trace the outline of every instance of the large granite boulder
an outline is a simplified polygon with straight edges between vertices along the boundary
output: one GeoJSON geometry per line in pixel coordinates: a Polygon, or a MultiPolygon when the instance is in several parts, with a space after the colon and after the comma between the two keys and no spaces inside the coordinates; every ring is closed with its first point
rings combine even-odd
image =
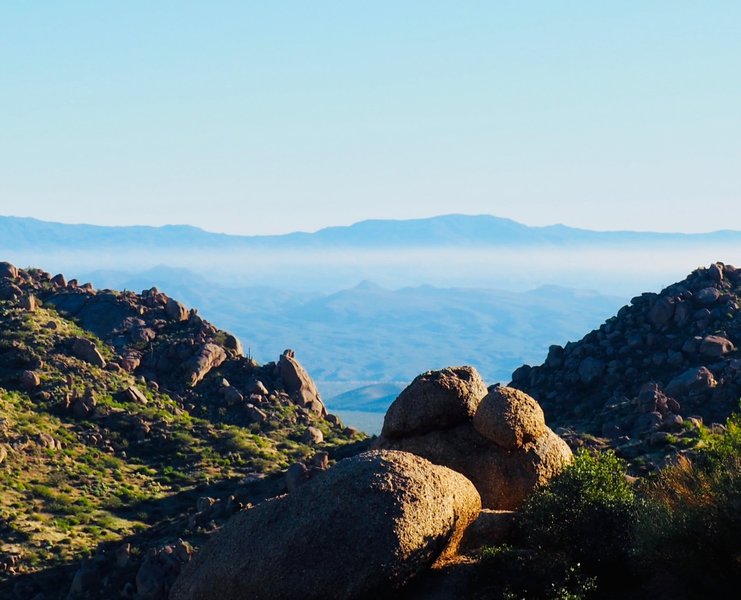
{"type": "Polygon", "coordinates": [[[463,476],[413,455],[401,452],[371,451],[345,460],[301,486],[289,495],[265,502],[232,518],[203,548],[184,569],[171,591],[170,600],[290,600],[319,600],[387,597],[422,570],[454,553],[466,528],[477,516],[481,507],[479,495],[473,485],[463,476]]]}
{"type": "Polygon", "coordinates": [[[382,433],[385,437],[396,438],[414,434],[422,434],[433,430],[451,427],[470,420],[473,416],[481,399],[487,394],[486,386],[477,371],[469,366],[447,367],[437,371],[429,371],[418,376],[397,398],[390,406],[385,416],[382,433]]]}
{"type": "MultiPolygon", "coordinates": [[[[457,402],[452,400],[447,403],[450,413],[440,412],[441,403],[432,410],[435,418],[426,422],[426,426],[400,435],[398,429],[392,429],[392,435],[387,435],[388,414],[381,434],[374,447],[410,452],[462,473],[476,486],[485,508],[504,510],[516,510],[536,486],[546,482],[557,473],[571,460],[572,454],[567,444],[546,426],[542,411],[534,399],[518,390],[505,387],[492,387],[488,394],[473,404],[474,411],[464,419],[460,418],[460,406],[468,401],[468,389],[464,384],[448,387],[463,396],[457,402]]],[[[420,389],[415,380],[400,396],[406,398],[403,404],[397,404],[393,423],[413,421],[402,414],[398,414],[399,406],[410,406],[413,414],[421,404],[407,398],[416,389],[420,389]]],[[[414,423],[423,421],[414,416],[414,423]]]]}

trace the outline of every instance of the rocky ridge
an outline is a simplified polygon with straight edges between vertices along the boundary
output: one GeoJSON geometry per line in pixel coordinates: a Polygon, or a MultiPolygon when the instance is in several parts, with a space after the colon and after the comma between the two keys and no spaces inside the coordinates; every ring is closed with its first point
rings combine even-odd
{"type": "Polygon", "coordinates": [[[670,285],[658,293],[644,293],[634,298],[613,317],[578,341],[551,347],[544,363],[538,366],[522,366],[513,373],[510,385],[531,395],[540,403],[549,421],[574,445],[589,443],[616,448],[619,454],[631,461],[635,470],[653,469],[678,450],[695,445],[702,435],[702,426],[717,427],[738,407],[741,394],[741,356],[737,350],[741,341],[741,270],[721,262],[694,271],[683,281],[670,285]]]}

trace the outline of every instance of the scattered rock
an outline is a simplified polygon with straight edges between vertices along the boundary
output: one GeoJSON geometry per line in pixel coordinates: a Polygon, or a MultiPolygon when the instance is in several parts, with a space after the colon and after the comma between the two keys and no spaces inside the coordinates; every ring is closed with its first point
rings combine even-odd
{"type": "Polygon", "coordinates": [[[302,442],[313,445],[322,443],[324,440],[324,436],[321,430],[316,427],[310,426],[306,430],[302,435],[302,442]]]}
{"type": "Polygon", "coordinates": [[[34,371],[30,370],[24,370],[20,376],[20,383],[23,388],[28,391],[32,390],[38,387],[41,383],[41,379],[38,373],[34,371]]]}
{"type": "Polygon", "coordinates": [[[713,358],[719,358],[726,354],[735,350],[733,343],[724,337],[715,335],[708,335],[702,339],[699,350],[700,354],[713,358]]]}
{"type": "Polygon", "coordinates": [[[90,339],[78,337],[73,339],[71,347],[71,351],[74,356],[97,367],[103,368],[106,364],[106,362],[94,343],[90,339]]]}
{"type": "Polygon", "coordinates": [[[21,308],[29,312],[33,312],[37,310],[39,305],[37,299],[32,293],[28,295],[24,295],[20,300],[20,304],[21,308]]]}
{"type": "Polygon", "coordinates": [[[141,404],[147,404],[148,401],[146,397],[143,392],[134,386],[130,386],[122,392],[122,399],[127,402],[135,402],[141,404]]]}

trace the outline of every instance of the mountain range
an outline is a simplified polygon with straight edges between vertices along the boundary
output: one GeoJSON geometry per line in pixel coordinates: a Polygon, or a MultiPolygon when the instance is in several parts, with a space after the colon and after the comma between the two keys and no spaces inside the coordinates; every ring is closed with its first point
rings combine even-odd
{"type": "Polygon", "coordinates": [[[532,227],[494,216],[449,215],[404,221],[368,220],[349,226],[271,236],[239,236],[211,233],[190,226],[116,227],[59,224],[19,217],[0,217],[0,256],[18,265],[40,265],[51,272],[64,272],[95,287],[141,291],[155,286],[197,308],[203,316],[232,330],[258,360],[265,361],[292,347],[313,374],[330,406],[339,410],[368,409],[382,413],[395,393],[420,371],[458,363],[471,363],[490,381],[506,381],[518,364],[540,362],[552,343],[564,344],[598,325],[631,297],[635,289],[658,289],[680,278],[693,266],[719,260],[741,263],[741,232],[725,230],[704,234],[591,231],[564,226],[532,227]]]}
{"type": "Polygon", "coordinates": [[[277,235],[230,235],[205,231],[197,227],[185,225],[170,225],[159,227],[137,226],[105,226],[48,222],[26,217],[0,216],[0,236],[3,248],[32,249],[66,248],[120,248],[132,245],[139,247],[177,247],[192,248],[195,244],[201,249],[291,249],[354,248],[359,249],[472,247],[593,245],[620,246],[635,244],[741,243],[741,231],[727,230],[693,234],[626,231],[597,231],[558,225],[535,227],[524,225],[512,220],[489,215],[471,215],[451,214],[426,218],[403,220],[366,220],[347,226],[331,226],[312,233],[299,232],[277,235]]]}

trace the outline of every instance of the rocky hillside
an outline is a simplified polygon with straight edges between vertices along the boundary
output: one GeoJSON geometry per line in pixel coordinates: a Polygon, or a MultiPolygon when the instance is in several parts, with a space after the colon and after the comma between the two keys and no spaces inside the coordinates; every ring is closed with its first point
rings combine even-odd
{"type": "Polygon", "coordinates": [[[24,270],[0,262],[0,597],[39,598],[75,597],[117,597],[126,593],[155,598],[176,573],[177,556],[188,554],[190,542],[248,502],[281,492],[284,485],[280,472],[296,461],[323,464],[364,437],[327,412],[314,384],[289,349],[276,361],[261,366],[243,353],[239,340],[200,318],[196,312],[153,288],[140,293],[102,290],[35,269],[24,270]]]}
{"type": "Polygon", "coordinates": [[[578,341],[561,346],[552,346],[544,363],[536,367],[524,366],[513,372],[511,384],[536,398],[544,410],[549,423],[562,428],[560,432],[577,444],[585,441],[614,447],[638,469],[653,468],[662,457],[700,442],[705,426],[720,427],[731,412],[738,409],[741,395],[741,354],[737,351],[741,340],[741,269],[720,262],[694,271],[684,280],[669,286],[659,293],[645,293],[635,298],[601,326],[578,341]]]}

